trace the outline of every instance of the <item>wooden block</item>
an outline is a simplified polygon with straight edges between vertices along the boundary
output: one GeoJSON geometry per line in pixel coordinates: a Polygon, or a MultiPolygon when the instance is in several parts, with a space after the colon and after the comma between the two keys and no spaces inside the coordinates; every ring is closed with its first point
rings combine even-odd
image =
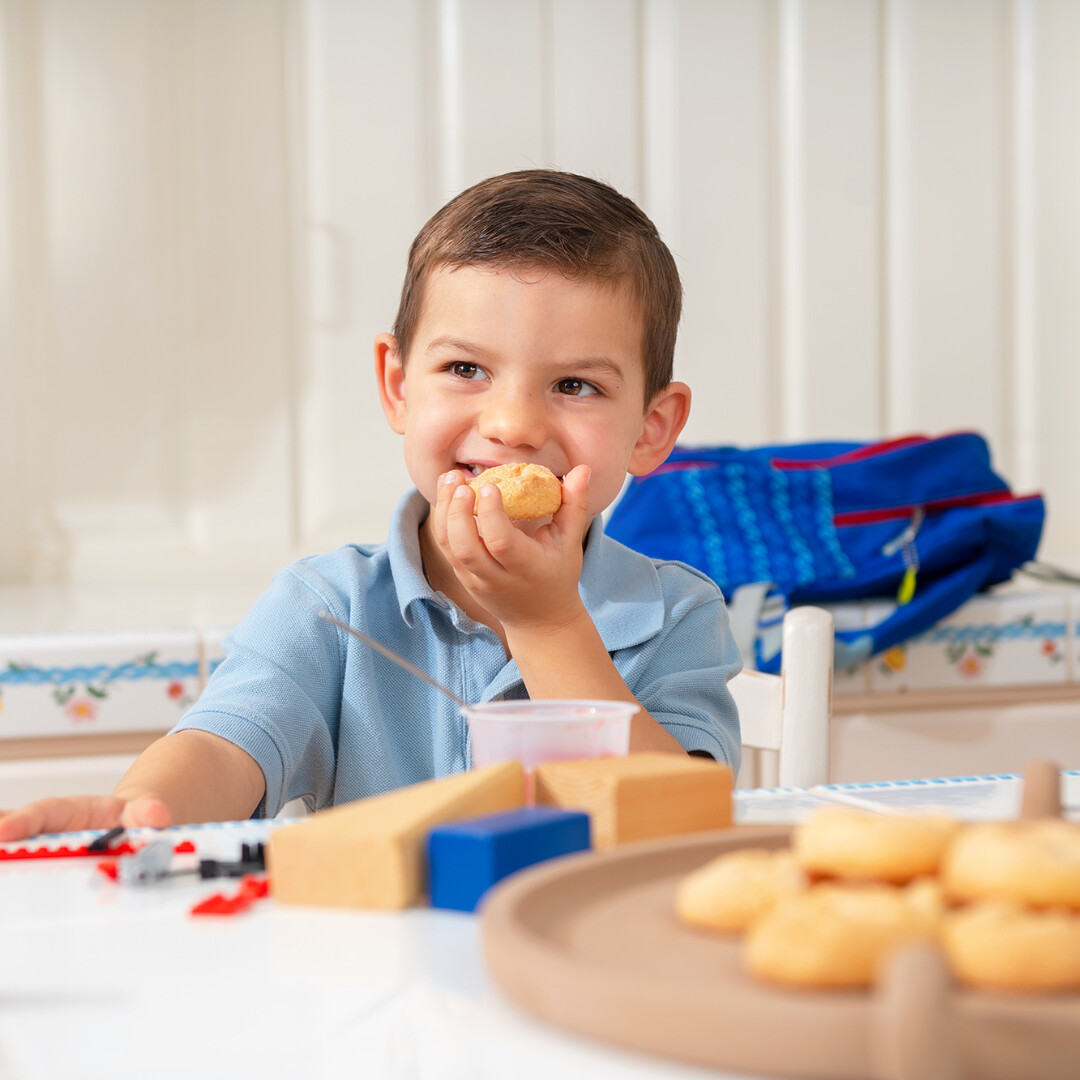
{"type": "Polygon", "coordinates": [[[671,754],[644,754],[538,765],[534,771],[536,803],[588,811],[591,817],[593,847],[601,851],[623,843],[730,826],[732,819],[731,796],[734,781],[729,767],[700,759],[671,754]]]}
{"type": "Polygon", "coordinates": [[[431,906],[473,912],[482,898],[492,886],[514,872],[558,856],[590,849],[590,825],[587,813],[546,806],[534,806],[436,827],[430,834],[428,842],[431,906]]]}
{"type": "Polygon", "coordinates": [[[296,825],[279,828],[270,837],[267,853],[272,895],[282,903],[384,909],[402,908],[421,901],[427,889],[426,837],[431,829],[438,824],[520,807],[524,798],[524,774],[520,762],[506,762],[441,779],[421,783],[321,812],[296,825]]]}

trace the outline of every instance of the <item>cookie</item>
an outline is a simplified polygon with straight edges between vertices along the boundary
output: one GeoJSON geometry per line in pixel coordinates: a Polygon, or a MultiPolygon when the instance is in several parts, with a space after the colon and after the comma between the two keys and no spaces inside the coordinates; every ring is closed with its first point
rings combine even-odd
{"type": "Polygon", "coordinates": [[[871,985],[882,962],[900,945],[914,941],[936,940],[940,932],[943,904],[937,884],[926,879],[901,888],[878,884],[856,885],[820,885],[785,898],[749,927],[743,957],[747,969],[758,978],[791,986],[822,988],[861,988],[871,985]]]}
{"type": "Polygon", "coordinates": [[[1019,992],[1080,990],[1080,915],[1064,910],[1032,911],[999,901],[989,901],[970,905],[946,916],[942,936],[948,962],[956,978],[978,989],[1019,992]]]}
{"type": "Polygon", "coordinates": [[[942,881],[947,896],[954,901],[996,899],[1036,907],[1058,907],[1080,911],[1080,824],[1059,820],[1041,820],[1026,822],[985,823],[969,825],[950,848],[942,867],[942,881]]]}
{"type": "Polygon", "coordinates": [[[685,924],[711,930],[740,932],[775,905],[780,898],[798,892],[806,887],[808,881],[788,850],[744,849],[716,857],[683,879],[676,894],[676,914],[685,924]]]}
{"type": "Polygon", "coordinates": [[[489,483],[497,486],[501,493],[504,510],[511,520],[530,520],[553,514],[560,508],[562,500],[562,486],[558,478],[546,467],[530,463],[514,463],[494,467],[486,470],[467,482],[479,496],[482,487],[489,483]]]}
{"type": "Polygon", "coordinates": [[[793,832],[793,851],[800,866],[812,875],[895,884],[903,884],[916,878],[936,874],[946,849],[961,828],[955,819],[937,814],[910,816],[871,813],[844,807],[826,807],[816,811],[793,832]]]}

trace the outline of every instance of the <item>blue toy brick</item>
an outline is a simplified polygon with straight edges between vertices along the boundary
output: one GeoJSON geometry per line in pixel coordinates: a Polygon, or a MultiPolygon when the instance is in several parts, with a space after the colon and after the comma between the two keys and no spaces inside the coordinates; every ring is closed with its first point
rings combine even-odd
{"type": "Polygon", "coordinates": [[[589,816],[582,812],[537,806],[453,823],[434,829],[428,839],[430,893],[432,907],[474,912],[485,892],[494,884],[515,871],[557,856],[590,849],[589,816]]]}

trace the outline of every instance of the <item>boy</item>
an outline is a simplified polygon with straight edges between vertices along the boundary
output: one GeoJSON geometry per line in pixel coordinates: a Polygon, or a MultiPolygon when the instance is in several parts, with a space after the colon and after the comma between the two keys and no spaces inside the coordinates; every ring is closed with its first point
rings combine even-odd
{"type": "Polygon", "coordinates": [[[725,682],[741,667],[719,591],[708,579],[681,564],[655,563],[604,537],[599,515],[618,495],[627,474],[646,474],[665,460],[688,417],[690,390],[670,377],[682,293],[674,260],[646,215],[606,184],[561,172],[532,170],[486,180],[456,197],[427,223],[413,243],[394,331],[375,340],[375,368],[383,412],[404,441],[406,465],[416,488],[400,502],[385,546],[349,546],[286,567],[226,641],[228,654],[197,703],[171,733],[145,750],[110,797],[43,800],[0,819],[0,841],[38,832],[271,816],[294,797],[317,809],[469,767],[467,730],[454,704],[317,615],[321,609],[371,635],[471,702],[503,697],[621,699],[640,704],[631,728],[631,751],[701,752],[738,767],[738,720],[725,682]],[[549,521],[511,524],[493,485],[475,495],[464,480],[489,466],[536,461],[564,478],[563,505],[549,521]]]}

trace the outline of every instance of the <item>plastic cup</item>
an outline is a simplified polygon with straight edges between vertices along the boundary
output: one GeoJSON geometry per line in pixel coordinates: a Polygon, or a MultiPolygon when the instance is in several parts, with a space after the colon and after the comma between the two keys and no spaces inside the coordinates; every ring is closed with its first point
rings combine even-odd
{"type": "Polygon", "coordinates": [[[467,707],[463,711],[470,730],[474,767],[480,767],[508,760],[520,760],[528,776],[535,765],[548,762],[627,755],[629,747],[630,722],[639,707],[632,703],[598,700],[515,700],[490,702],[467,707]]]}

